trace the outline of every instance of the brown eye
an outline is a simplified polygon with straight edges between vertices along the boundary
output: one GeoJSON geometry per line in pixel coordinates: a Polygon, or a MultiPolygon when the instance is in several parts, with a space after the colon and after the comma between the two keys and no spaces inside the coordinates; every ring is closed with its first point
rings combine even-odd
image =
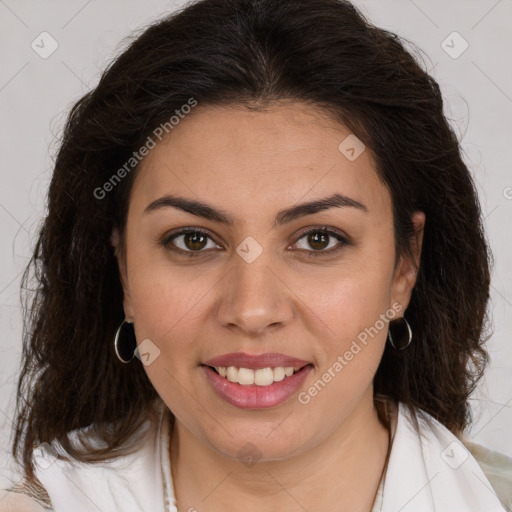
{"type": "Polygon", "coordinates": [[[206,246],[206,242],[207,238],[204,234],[196,232],[188,233],[184,235],[183,241],[185,246],[191,250],[198,250],[202,249],[206,246]]]}
{"type": "Polygon", "coordinates": [[[330,254],[336,252],[349,243],[348,240],[338,233],[330,229],[323,229],[316,228],[302,234],[302,235],[295,244],[300,250],[304,250],[314,256],[324,254],[330,254]],[[302,247],[298,244],[302,239],[306,240],[302,247]]]}
{"type": "Polygon", "coordinates": [[[197,229],[190,229],[184,230],[166,237],[160,243],[167,249],[188,256],[194,256],[194,253],[204,253],[209,252],[204,249],[218,248],[218,247],[207,233],[197,229]],[[207,245],[210,240],[211,245],[207,245]]]}
{"type": "Polygon", "coordinates": [[[307,235],[307,241],[310,246],[316,250],[320,250],[325,249],[328,245],[330,235],[323,232],[315,232],[307,235]]]}

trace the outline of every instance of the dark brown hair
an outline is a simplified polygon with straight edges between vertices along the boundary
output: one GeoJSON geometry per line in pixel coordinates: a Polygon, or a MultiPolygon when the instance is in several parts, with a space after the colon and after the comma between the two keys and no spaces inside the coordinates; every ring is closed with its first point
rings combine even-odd
{"type": "Polygon", "coordinates": [[[413,332],[413,344],[401,353],[387,346],[374,380],[375,393],[388,395],[412,408],[426,411],[457,435],[472,421],[468,400],[489,359],[484,346],[490,255],[482,228],[481,213],[474,184],[462,157],[457,138],[443,114],[443,102],[438,84],[417,61],[395,34],[374,26],[347,0],[204,0],[189,5],[143,30],[107,68],[95,89],[83,96],[71,109],[56,160],[48,197],[48,211],[22,282],[26,293],[23,362],[19,381],[13,453],[29,477],[33,476],[32,451],[34,444],[58,440],[70,455],[85,462],[115,456],[115,450],[138,429],[158,395],[138,360],[123,366],[113,351],[114,332],[123,319],[122,292],[116,260],[109,239],[114,226],[123,234],[130,190],[137,167],[100,199],[94,193],[139,149],[150,134],[192,98],[201,105],[232,105],[257,109],[283,99],[304,102],[324,110],[351,130],[374,155],[379,177],[391,192],[397,255],[410,254],[411,214],[418,209],[426,213],[426,221],[419,273],[406,315],[413,332]],[[107,444],[104,450],[73,447],[67,433],[90,425],[107,444]]]}

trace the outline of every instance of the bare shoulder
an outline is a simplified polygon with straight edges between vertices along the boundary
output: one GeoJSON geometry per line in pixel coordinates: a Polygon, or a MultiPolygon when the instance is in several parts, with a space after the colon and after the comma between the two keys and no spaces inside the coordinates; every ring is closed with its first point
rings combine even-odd
{"type": "Polygon", "coordinates": [[[52,510],[50,499],[44,488],[38,480],[35,478],[30,481],[26,480],[22,483],[6,489],[0,489],[0,512],[47,512],[52,510]]]}
{"type": "Polygon", "coordinates": [[[46,509],[33,498],[25,494],[18,492],[4,490],[0,490],[0,512],[47,512],[48,509],[46,509]]]}

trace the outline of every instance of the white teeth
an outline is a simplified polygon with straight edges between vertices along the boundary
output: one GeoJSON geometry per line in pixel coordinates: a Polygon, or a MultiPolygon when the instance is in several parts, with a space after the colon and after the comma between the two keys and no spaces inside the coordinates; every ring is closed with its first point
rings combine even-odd
{"type": "Polygon", "coordinates": [[[231,382],[237,382],[238,378],[238,369],[235,367],[231,366],[227,368],[227,379],[231,382]]]}
{"type": "MultiPolygon", "coordinates": [[[[261,386],[267,386],[273,383],[273,372],[272,368],[264,368],[255,370],[248,370],[254,373],[254,384],[261,386]]],[[[241,372],[244,369],[240,369],[241,372]]]]}
{"type": "Polygon", "coordinates": [[[240,368],[238,371],[238,376],[237,381],[239,384],[246,385],[250,385],[254,384],[255,380],[255,373],[253,370],[244,368],[240,368]]]}
{"type": "Polygon", "coordinates": [[[226,378],[231,382],[243,385],[251,385],[255,384],[259,386],[267,386],[282,380],[286,377],[289,377],[300,369],[297,367],[277,367],[271,368],[269,367],[255,370],[247,368],[239,368],[232,366],[226,367],[215,367],[215,368],[219,375],[226,378]]]}
{"type": "Polygon", "coordinates": [[[277,367],[273,369],[273,380],[276,381],[280,381],[284,379],[285,377],[285,369],[282,367],[277,367]]]}

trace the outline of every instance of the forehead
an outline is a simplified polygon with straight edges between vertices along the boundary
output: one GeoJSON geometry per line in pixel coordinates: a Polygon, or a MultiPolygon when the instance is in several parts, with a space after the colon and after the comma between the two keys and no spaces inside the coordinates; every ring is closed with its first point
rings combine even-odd
{"type": "Polygon", "coordinates": [[[356,159],[349,159],[343,151],[343,140],[352,141],[353,136],[347,128],[332,119],[323,111],[302,103],[282,103],[256,111],[250,111],[243,107],[225,106],[197,106],[191,114],[181,120],[143,160],[133,186],[131,207],[143,210],[148,203],[165,194],[179,194],[194,199],[200,198],[234,212],[258,212],[261,216],[267,207],[273,212],[283,205],[327,196],[338,192],[366,204],[369,210],[379,215],[391,211],[389,193],[378,177],[373,157],[369,149],[365,148],[356,159]]]}

